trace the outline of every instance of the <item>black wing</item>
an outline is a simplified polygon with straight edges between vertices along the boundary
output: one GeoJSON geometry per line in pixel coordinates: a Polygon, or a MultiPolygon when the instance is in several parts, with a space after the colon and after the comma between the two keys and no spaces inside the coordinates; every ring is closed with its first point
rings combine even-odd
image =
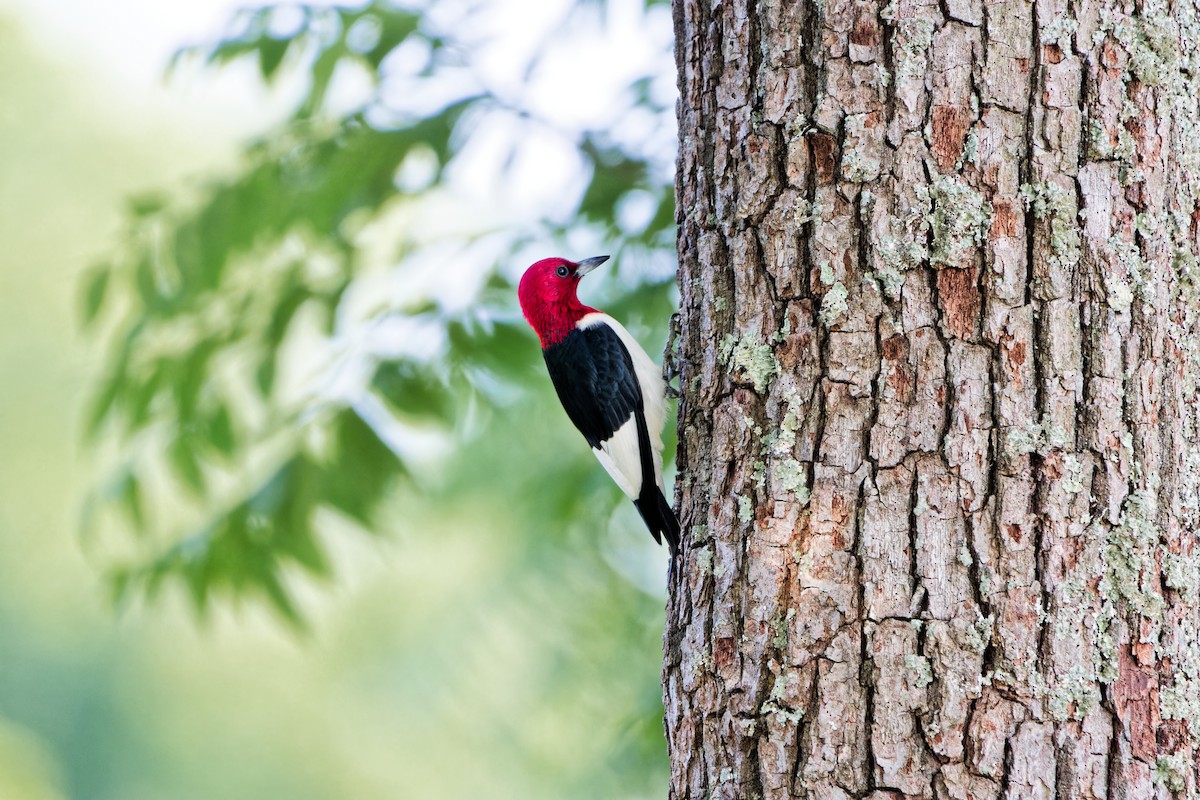
{"type": "Polygon", "coordinates": [[[546,348],[543,352],[549,373],[560,400],[568,416],[592,448],[598,448],[636,413],[642,411],[643,401],[631,357],[615,331],[607,325],[599,324],[572,331],[560,342],[546,348]]]}

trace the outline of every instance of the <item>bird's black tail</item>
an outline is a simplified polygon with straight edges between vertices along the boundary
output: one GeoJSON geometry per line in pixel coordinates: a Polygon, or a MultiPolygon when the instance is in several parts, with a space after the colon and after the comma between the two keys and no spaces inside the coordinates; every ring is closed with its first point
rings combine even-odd
{"type": "Polygon", "coordinates": [[[666,539],[672,558],[677,554],[680,537],[680,526],[672,508],[657,485],[651,483],[634,502],[642,518],[656,541],[661,544],[662,538],[666,539]]]}

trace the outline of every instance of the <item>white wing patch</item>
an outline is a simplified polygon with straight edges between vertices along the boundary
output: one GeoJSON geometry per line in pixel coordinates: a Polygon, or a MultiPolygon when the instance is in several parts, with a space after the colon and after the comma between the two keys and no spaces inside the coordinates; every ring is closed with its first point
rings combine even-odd
{"type": "Polygon", "coordinates": [[[642,475],[636,420],[632,416],[611,438],[601,443],[601,448],[593,448],[593,452],[601,464],[621,490],[631,499],[636,499],[640,494],[642,475]]]}
{"type": "MultiPolygon", "coordinates": [[[[659,368],[634,338],[617,320],[601,312],[586,314],[576,325],[581,329],[605,323],[614,331],[631,356],[635,373],[641,392],[655,470],[655,479],[659,488],[663,490],[662,467],[662,444],[661,433],[665,417],[665,386],[659,368]]],[[[639,496],[642,479],[635,418],[631,418],[608,440],[602,443],[601,448],[593,450],[602,465],[622,490],[633,500],[639,496]]]]}

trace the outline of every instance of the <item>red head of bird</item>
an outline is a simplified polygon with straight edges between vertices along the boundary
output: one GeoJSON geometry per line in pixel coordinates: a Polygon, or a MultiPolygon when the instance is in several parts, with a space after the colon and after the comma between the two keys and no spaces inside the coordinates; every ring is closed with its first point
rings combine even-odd
{"type": "Polygon", "coordinates": [[[599,256],[575,262],[560,258],[549,258],[538,261],[527,269],[521,279],[518,290],[520,306],[526,319],[537,334],[543,349],[560,341],[576,326],[580,318],[597,310],[581,304],[577,296],[577,287],[581,278],[607,260],[609,256],[599,256]]]}

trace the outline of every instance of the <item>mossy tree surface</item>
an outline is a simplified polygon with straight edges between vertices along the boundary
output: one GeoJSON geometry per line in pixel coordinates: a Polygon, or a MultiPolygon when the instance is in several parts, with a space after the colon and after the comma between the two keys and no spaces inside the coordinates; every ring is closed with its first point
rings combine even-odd
{"type": "Polygon", "coordinates": [[[1197,379],[1200,375],[1196,267],[1200,244],[1200,11],[1195,0],[1161,3],[945,0],[676,2],[681,141],[677,191],[682,291],[680,505],[686,540],[668,604],[664,690],[674,798],[1074,798],[1197,797],[1200,766],[1200,530],[1197,379]]]}

